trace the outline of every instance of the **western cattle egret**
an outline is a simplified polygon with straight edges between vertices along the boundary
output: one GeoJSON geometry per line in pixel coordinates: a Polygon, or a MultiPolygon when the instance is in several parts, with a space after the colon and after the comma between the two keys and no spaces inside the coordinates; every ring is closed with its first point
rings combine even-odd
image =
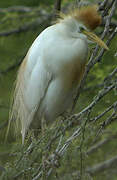
{"type": "Polygon", "coordinates": [[[20,121],[21,126],[22,140],[24,142],[25,135],[31,125],[37,121],[40,126],[43,117],[47,123],[54,120],[68,109],[73,100],[73,96],[76,90],[77,86],[81,79],[83,75],[85,68],[86,61],[88,56],[88,43],[94,41],[102,47],[108,49],[107,45],[93,33],[91,31],[101,24],[101,17],[97,11],[97,6],[93,5],[74,10],[66,15],[61,14],[57,22],[53,25],[45,29],[36,39],[33,43],[29,50],[20,67],[19,70],[16,82],[16,86],[14,94],[14,101],[11,113],[11,119],[15,118],[16,122],[20,121]]]}

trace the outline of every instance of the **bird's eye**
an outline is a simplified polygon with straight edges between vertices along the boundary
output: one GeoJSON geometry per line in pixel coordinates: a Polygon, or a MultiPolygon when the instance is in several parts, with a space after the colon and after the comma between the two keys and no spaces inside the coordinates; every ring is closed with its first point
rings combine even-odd
{"type": "Polygon", "coordinates": [[[84,27],[80,27],[80,32],[83,32],[85,30],[84,27]]]}

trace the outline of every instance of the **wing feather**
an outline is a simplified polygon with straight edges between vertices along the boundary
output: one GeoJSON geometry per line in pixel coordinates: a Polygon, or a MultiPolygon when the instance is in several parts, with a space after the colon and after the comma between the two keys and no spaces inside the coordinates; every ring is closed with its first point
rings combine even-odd
{"type": "Polygon", "coordinates": [[[47,71],[46,67],[43,65],[43,61],[39,58],[36,60],[34,65],[33,59],[31,59],[25,58],[19,70],[16,82],[15,90],[14,92],[13,105],[11,109],[10,118],[11,119],[15,119],[16,125],[16,130],[17,132],[20,126],[20,128],[22,135],[22,141],[24,144],[24,139],[27,131],[30,125],[33,120],[35,114],[37,110],[40,111],[41,102],[42,102],[44,98],[47,91],[48,87],[51,82],[52,78],[52,74],[51,73],[47,71]],[[31,66],[30,60],[31,61],[33,62],[32,68],[30,68],[31,66]],[[30,67],[29,65],[30,63],[30,67]]]}

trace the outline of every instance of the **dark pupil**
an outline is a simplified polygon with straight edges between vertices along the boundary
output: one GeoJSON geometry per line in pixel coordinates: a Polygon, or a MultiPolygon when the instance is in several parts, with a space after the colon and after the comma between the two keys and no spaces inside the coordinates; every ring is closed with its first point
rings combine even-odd
{"type": "Polygon", "coordinates": [[[80,28],[81,32],[85,29],[83,27],[80,28]]]}

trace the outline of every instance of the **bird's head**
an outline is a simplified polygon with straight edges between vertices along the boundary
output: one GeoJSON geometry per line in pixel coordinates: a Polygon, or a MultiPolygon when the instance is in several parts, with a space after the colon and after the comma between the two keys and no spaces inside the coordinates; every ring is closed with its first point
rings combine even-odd
{"type": "Polygon", "coordinates": [[[100,46],[107,50],[108,50],[108,48],[106,44],[94,33],[92,31],[96,29],[101,23],[102,19],[98,12],[98,6],[96,5],[92,5],[88,6],[82,7],[78,9],[78,8],[71,11],[67,14],[60,13],[60,18],[58,20],[59,23],[65,23],[63,24],[67,25],[68,33],[71,33],[73,37],[84,39],[88,39],[88,43],[89,42],[91,41],[96,43],[100,46]]]}

